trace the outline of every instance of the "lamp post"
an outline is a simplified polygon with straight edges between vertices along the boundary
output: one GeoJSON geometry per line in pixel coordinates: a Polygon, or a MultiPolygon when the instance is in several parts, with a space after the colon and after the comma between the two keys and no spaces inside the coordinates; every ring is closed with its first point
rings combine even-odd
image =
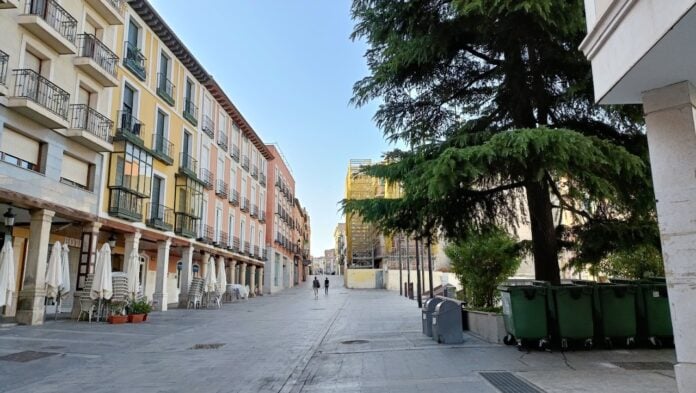
{"type": "Polygon", "coordinates": [[[3,214],[4,220],[4,225],[6,229],[5,237],[4,241],[10,241],[11,243],[12,235],[12,230],[15,222],[15,218],[16,216],[12,211],[12,207],[9,207],[7,211],[3,214]]]}
{"type": "Polygon", "coordinates": [[[110,235],[107,242],[112,250],[116,245],[116,239],[117,241],[115,234],[112,232],[110,235]]]}

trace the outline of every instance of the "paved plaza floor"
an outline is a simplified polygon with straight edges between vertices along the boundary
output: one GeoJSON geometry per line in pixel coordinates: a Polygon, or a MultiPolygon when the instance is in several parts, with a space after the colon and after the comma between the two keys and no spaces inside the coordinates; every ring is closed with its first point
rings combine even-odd
{"type": "Polygon", "coordinates": [[[309,284],[273,295],[225,305],[221,310],[176,310],[151,314],[147,323],[118,325],[65,321],[49,322],[39,327],[18,326],[0,329],[0,357],[31,351],[0,360],[0,392],[274,392],[399,393],[422,392],[500,392],[483,377],[484,372],[506,371],[546,392],[676,392],[674,373],[668,366],[675,361],[674,350],[632,350],[522,353],[511,347],[488,344],[468,335],[463,345],[439,345],[421,334],[420,311],[414,303],[392,292],[376,290],[348,290],[341,287],[338,277],[333,276],[330,294],[315,300],[309,284]]]}

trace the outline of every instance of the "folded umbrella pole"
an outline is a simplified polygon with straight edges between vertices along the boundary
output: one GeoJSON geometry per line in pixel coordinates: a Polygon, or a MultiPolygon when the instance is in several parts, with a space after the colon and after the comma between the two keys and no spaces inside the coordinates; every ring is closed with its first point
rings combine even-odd
{"type": "Polygon", "coordinates": [[[59,294],[63,282],[62,254],[62,247],[60,242],[56,241],[53,246],[48,260],[45,281],[46,285],[46,297],[54,300],[56,309],[54,318],[57,319],[57,315],[59,311],[60,303],[60,296],[59,294]]]}
{"type": "Polygon", "coordinates": [[[0,253],[0,307],[8,306],[12,304],[12,296],[16,289],[15,283],[16,277],[13,253],[13,249],[11,243],[6,241],[0,253]]]}
{"type": "Polygon", "coordinates": [[[97,315],[97,320],[98,322],[101,313],[102,299],[109,300],[112,296],[112,273],[111,250],[107,242],[105,243],[98,252],[96,262],[94,268],[94,277],[90,291],[90,297],[94,300],[99,300],[99,309],[97,315]]]}

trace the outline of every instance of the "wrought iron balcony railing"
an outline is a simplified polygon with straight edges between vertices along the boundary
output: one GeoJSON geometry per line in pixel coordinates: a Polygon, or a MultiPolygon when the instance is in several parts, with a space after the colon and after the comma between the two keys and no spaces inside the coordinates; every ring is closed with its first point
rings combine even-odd
{"type": "Polygon", "coordinates": [[[260,250],[259,246],[256,246],[256,244],[253,248],[253,255],[258,256],[260,256],[260,250]]]}
{"type": "Polygon", "coordinates": [[[214,240],[215,234],[213,227],[209,225],[201,225],[200,237],[197,240],[205,243],[212,244],[214,240]]]}
{"type": "Polygon", "coordinates": [[[130,111],[124,110],[118,111],[118,121],[116,133],[116,137],[127,139],[139,145],[143,145],[142,137],[143,133],[144,125],[141,121],[132,115],[130,111]]]}
{"type": "Polygon", "coordinates": [[[142,221],[142,207],[143,199],[137,195],[126,190],[114,188],[115,189],[110,189],[109,208],[109,214],[113,216],[123,218],[130,221],[142,221]]]}
{"type": "Polygon", "coordinates": [[[249,171],[249,158],[248,156],[244,156],[241,165],[244,170],[249,171]]]}
{"type": "Polygon", "coordinates": [[[174,156],[173,158],[174,144],[171,142],[161,134],[154,134],[152,140],[152,150],[155,156],[159,158],[170,165],[173,163],[174,156]]]}
{"type": "Polygon", "coordinates": [[[156,91],[158,96],[159,96],[166,102],[171,106],[173,106],[175,102],[175,85],[168,79],[166,74],[158,73],[157,76],[157,87],[156,91]]]}
{"type": "Polygon", "coordinates": [[[84,130],[105,141],[111,142],[111,132],[114,122],[108,118],[87,105],[83,104],[77,104],[75,105],[70,105],[71,113],[71,129],[77,129],[84,130]]]}
{"type": "Polygon", "coordinates": [[[240,252],[240,241],[239,237],[234,236],[232,242],[232,250],[236,252],[240,252]]]}
{"type": "Polygon", "coordinates": [[[239,147],[233,144],[230,153],[231,157],[237,162],[241,161],[240,160],[240,154],[239,147]]]}
{"type": "Polygon", "coordinates": [[[183,117],[187,119],[192,125],[197,126],[198,122],[198,108],[190,98],[187,98],[184,104],[183,117]]]}
{"type": "Polygon", "coordinates": [[[197,220],[190,216],[185,213],[175,213],[175,233],[182,236],[190,238],[194,238],[196,235],[197,220]]]}
{"type": "Polygon", "coordinates": [[[245,212],[248,212],[250,207],[249,205],[249,201],[247,198],[243,198],[241,205],[241,210],[245,212]]]}
{"type": "Polygon", "coordinates": [[[234,190],[232,190],[229,195],[229,203],[233,205],[234,206],[238,206],[239,204],[239,195],[238,191],[234,190]]]}
{"type": "Polygon", "coordinates": [[[113,77],[117,76],[116,66],[119,60],[118,56],[111,50],[93,34],[80,34],[77,36],[78,52],[78,56],[92,59],[105,71],[113,77]]]}
{"type": "Polygon", "coordinates": [[[0,85],[6,86],[7,74],[9,58],[9,55],[1,50],[0,51],[0,85]]]}
{"type": "Polygon", "coordinates": [[[253,217],[257,217],[258,215],[258,207],[256,205],[252,205],[251,207],[250,214],[253,217]]]}
{"type": "Polygon", "coordinates": [[[228,138],[226,133],[221,130],[219,132],[218,130],[217,143],[218,145],[222,150],[227,151],[228,147],[228,138]]]}
{"type": "Polygon", "coordinates": [[[215,182],[213,173],[209,171],[209,170],[205,168],[201,168],[199,177],[202,182],[204,187],[209,190],[213,189],[215,182]]]}
{"type": "Polygon", "coordinates": [[[60,35],[73,44],[75,43],[77,28],[77,20],[64,9],[54,0],[26,0],[25,14],[35,15],[40,17],[45,20],[47,24],[57,31],[60,35]]]}
{"type": "Polygon", "coordinates": [[[267,183],[266,182],[266,176],[262,171],[259,175],[259,181],[260,185],[265,187],[267,183]]]}
{"type": "Polygon", "coordinates": [[[123,65],[132,72],[140,79],[144,81],[146,78],[145,58],[141,51],[141,49],[127,41],[125,43],[125,55],[123,59],[123,65]]]}
{"type": "Polygon", "coordinates": [[[266,220],[266,212],[263,210],[261,210],[259,214],[259,218],[258,218],[261,223],[264,223],[266,220]]]}
{"type": "Polygon", "coordinates": [[[263,261],[267,261],[268,260],[267,251],[268,250],[264,249],[262,251],[262,259],[263,261]]]}
{"type": "Polygon", "coordinates": [[[254,179],[258,179],[258,168],[255,164],[251,169],[251,175],[254,179]]]}
{"type": "Polygon", "coordinates": [[[197,179],[198,171],[198,163],[196,159],[188,153],[182,152],[180,155],[179,167],[181,172],[193,178],[197,179]]]}
{"type": "Polygon", "coordinates": [[[202,130],[206,135],[212,139],[214,138],[214,123],[212,119],[207,115],[203,115],[202,124],[202,130]]]}
{"type": "Polygon", "coordinates": [[[71,95],[31,69],[16,69],[14,72],[15,81],[14,90],[14,97],[25,98],[33,101],[44,108],[68,121],[69,100],[71,95]]]}
{"type": "Polygon", "coordinates": [[[217,240],[216,241],[217,246],[223,248],[227,248],[229,245],[229,238],[228,234],[224,231],[219,231],[217,240]]]}
{"type": "Polygon", "coordinates": [[[174,229],[175,219],[174,210],[161,204],[153,203],[147,203],[148,209],[146,224],[151,227],[166,231],[171,231],[174,229]]]}
{"type": "Polygon", "coordinates": [[[247,241],[245,242],[244,243],[244,253],[248,255],[252,254],[251,253],[250,243],[247,241]]]}
{"type": "Polygon", "coordinates": [[[223,198],[227,198],[228,194],[229,187],[227,183],[222,179],[218,179],[217,182],[216,190],[215,191],[216,195],[217,195],[223,198]]]}

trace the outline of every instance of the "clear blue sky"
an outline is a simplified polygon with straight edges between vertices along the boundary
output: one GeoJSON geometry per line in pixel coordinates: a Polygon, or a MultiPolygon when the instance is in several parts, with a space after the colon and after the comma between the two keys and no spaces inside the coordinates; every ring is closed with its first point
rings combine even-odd
{"type": "Polygon", "coordinates": [[[351,0],[198,0],[151,0],[154,6],[203,65],[217,80],[264,141],[278,143],[291,166],[297,185],[296,195],[311,214],[312,229],[311,250],[313,255],[322,255],[324,249],[333,247],[333,229],[341,219],[337,203],[343,198],[345,177],[349,158],[379,158],[388,147],[372,120],[376,104],[357,109],[349,104],[353,83],[368,74],[364,56],[365,44],[348,39],[354,25],[350,17],[351,0]]]}

